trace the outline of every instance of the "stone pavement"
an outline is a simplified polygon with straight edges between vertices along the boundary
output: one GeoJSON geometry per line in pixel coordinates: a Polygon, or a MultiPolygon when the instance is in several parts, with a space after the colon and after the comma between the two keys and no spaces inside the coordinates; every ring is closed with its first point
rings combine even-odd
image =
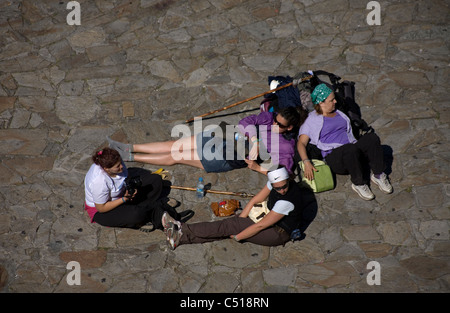
{"type": "MultiPolygon", "coordinates": [[[[81,1],[81,25],[67,25],[67,1],[2,0],[0,6],[0,291],[5,292],[274,292],[291,293],[314,292],[450,292],[450,258],[449,223],[450,214],[449,83],[449,8],[446,0],[412,1],[381,1],[381,25],[367,25],[366,0],[274,0],[256,1],[234,0],[113,0],[81,1]],[[172,252],[167,249],[163,232],[147,234],[135,230],[106,228],[90,223],[83,209],[83,182],[93,150],[106,145],[106,136],[130,142],[169,140],[172,128],[186,119],[266,91],[268,75],[292,75],[310,69],[324,69],[356,82],[357,97],[363,116],[378,132],[388,157],[388,170],[395,192],[385,196],[375,187],[376,200],[363,201],[351,190],[348,176],[338,176],[336,190],[316,195],[319,209],[303,240],[272,248],[227,240],[206,244],[182,246],[172,252]],[[70,286],[67,281],[69,261],[78,261],[81,266],[81,286],[70,286]],[[366,278],[373,269],[366,266],[372,261],[380,263],[381,285],[369,285],[366,278]]],[[[246,168],[223,174],[209,174],[184,166],[168,167],[173,184],[193,187],[200,175],[217,190],[256,192],[265,184],[265,177],[246,168]]],[[[170,195],[183,202],[183,208],[196,210],[192,222],[214,219],[209,203],[227,198],[211,194],[198,201],[193,192],[174,190],[170,195]]],[[[202,121],[204,126],[224,119],[233,124],[250,112],[202,121]]],[[[228,112],[238,112],[258,107],[259,101],[254,100],[228,112]]],[[[145,165],[150,171],[159,168],[145,165]]]]}

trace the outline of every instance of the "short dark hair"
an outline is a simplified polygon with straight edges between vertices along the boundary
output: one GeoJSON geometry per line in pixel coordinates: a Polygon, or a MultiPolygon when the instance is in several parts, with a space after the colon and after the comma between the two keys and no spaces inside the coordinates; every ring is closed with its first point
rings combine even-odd
{"type": "Polygon", "coordinates": [[[110,168],[114,166],[116,164],[121,161],[121,158],[119,152],[113,149],[107,147],[100,150],[96,151],[94,155],[92,157],[93,162],[97,165],[101,166],[103,168],[110,168]]]}
{"type": "Polygon", "coordinates": [[[287,107],[280,109],[279,109],[277,113],[287,120],[288,124],[288,126],[293,126],[294,130],[302,125],[306,119],[309,113],[300,106],[295,107],[289,106],[291,107],[287,107]]]}

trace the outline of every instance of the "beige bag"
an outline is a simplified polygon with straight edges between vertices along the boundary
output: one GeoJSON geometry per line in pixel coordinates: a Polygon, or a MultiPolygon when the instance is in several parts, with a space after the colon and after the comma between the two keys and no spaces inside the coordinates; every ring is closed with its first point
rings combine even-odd
{"type": "Polygon", "coordinates": [[[250,211],[248,217],[254,221],[255,223],[259,222],[262,218],[270,212],[270,211],[267,206],[267,201],[263,201],[262,203],[255,204],[250,211]]]}

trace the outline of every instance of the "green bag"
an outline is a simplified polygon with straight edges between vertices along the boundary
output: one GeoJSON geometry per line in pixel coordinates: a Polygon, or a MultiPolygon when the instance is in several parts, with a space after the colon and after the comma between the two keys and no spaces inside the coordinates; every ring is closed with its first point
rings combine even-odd
{"type": "MultiPolygon", "coordinates": [[[[308,180],[303,174],[301,185],[311,189],[314,193],[318,193],[334,189],[334,180],[331,171],[330,167],[323,161],[315,159],[311,160],[311,161],[318,172],[314,172],[314,178],[312,181],[308,180]]],[[[304,164],[300,160],[299,165],[303,173],[304,171],[304,164]]]]}

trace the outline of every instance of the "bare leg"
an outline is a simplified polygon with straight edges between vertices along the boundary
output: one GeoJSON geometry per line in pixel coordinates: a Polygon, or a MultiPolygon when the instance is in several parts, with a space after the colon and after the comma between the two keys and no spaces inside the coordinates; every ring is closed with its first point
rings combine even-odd
{"type": "Polygon", "coordinates": [[[142,144],[133,144],[133,153],[159,154],[163,154],[170,153],[173,151],[180,151],[180,148],[183,148],[183,151],[190,150],[196,150],[197,146],[196,145],[196,141],[194,136],[189,137],[184,137],[179,139],[175,141],[155,142],[142,144]]]}
{"type": "Polygon", "coordinates": [[[197,150],[192,150],[186,151],[177,155],[170,153],[165,153],[157,154],[153,153],[149,154],[134,154],[134,161],[139,162],[146,163],[156,165],[169,166],[177,164],[182,164],[204,169],[202,164],[198,157],[197,150]]]}

